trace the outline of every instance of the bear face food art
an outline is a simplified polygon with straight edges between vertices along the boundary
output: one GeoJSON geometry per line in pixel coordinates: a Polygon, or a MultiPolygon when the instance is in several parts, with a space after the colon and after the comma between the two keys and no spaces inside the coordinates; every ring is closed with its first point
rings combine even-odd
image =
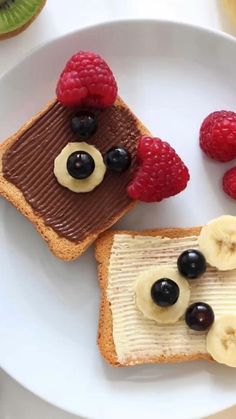
{"type": "Polygon", "coordinates": [[[150,363],[169,363],[199,360],[211,360],[236,368],[236,216],[224,215],[212,220],[202,227],[176,228],[140,231],[108,231],[102,234],[96,242],[96,258],[98,262],[98,273],[101,292],[98,344],[101,353],[107,362],[114,366],[129,366],[150,363]]]}
{"type": "Polygon", "coordinates": [[[2,168],[0,192],[34,223],[41,235],[45,238],[53,252],[62,259],[69,260],[76,258],[95,240],[98,234],[110,227],[132,207],[136,200],[155,202],[178,193],[185,188],[189,179],[188,169],[168,143],[151,137],[149,132],[141,123],[117,94],[117,85],[111,70],[102,58],[96,54],[88,52],[79,52],[68,61],[57,84],[57,99],[53,100],[46,108],[24,126],[1,146],[2,168]]]}

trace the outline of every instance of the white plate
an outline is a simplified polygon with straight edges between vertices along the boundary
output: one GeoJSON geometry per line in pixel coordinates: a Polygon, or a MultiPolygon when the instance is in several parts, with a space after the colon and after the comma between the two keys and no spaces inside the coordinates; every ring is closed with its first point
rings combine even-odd
{"type": "MultiPolygon", "coordinates": [[[[93,419],[114,419],[170,417],[180,418],[201,417],[227,407],[236,402],[236,371],[219,365],[200,362],[173,365],[145,366],[127,369],[114,369],[106,365],[100,357],[96,344],[99,297],[96,275],[96,267],[92,248],[76,262],[64,263],[52,256],[32,225],[21,216],[5,200],[1,200],[0,211],[0,361],[2,367],[22,384],[38,395],[54,404],[74,413],[93,419]]],[[[126,227],[135,229],[165,226],[190,226],[203,223],[215,216],[225,213],[235,214],[236,203],[228,199],[221,190],[220,180],[224,172],[230,165],[215,163],[204,158],[198,148],[198,129],[203,118],[210,112],[217,109],[236,109],[236,42],[228,36],[198,28],[169,22],[141,21],[111,23],[81,30],[46,45],[29,56],[0,80],[0,128],[2,140],[44,105],[52,97],[57,77],[68,57],[79,49],[90,49],[98,52],[108,60],[117,78],[121,95],[154,134],[171,142],[190,168],[192,180],[185,192],[158,205],[140,205],[119,223],[119,227],[126,227]]]]}

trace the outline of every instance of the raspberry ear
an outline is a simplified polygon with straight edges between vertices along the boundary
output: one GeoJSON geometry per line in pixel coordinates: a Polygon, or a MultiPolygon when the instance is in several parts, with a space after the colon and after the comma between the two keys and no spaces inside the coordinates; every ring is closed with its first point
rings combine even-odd
{"type": "Polygon", "coordinates": [[[185,189],[189,180],[189,173],[187,168],[173,148],[166,142],[164,142],[158,138],[154,138],[146,136],[143,136],[139,139],[137,151],[137,160],[138,166],[132,180],[127,188],[127,193],[131,199],[138,200],[145,202],[158,202],[165,198],[175,195],[185,189]]]}
{"type": "Polygon", "coordinates": [[[117,96],[117,84],[112,72],[107,63],[98,55],[92,52],[81,51],[70,58],[60,76],[56,89],[57,100],[64,105],[69,107],[78,106],[82,106],[96,108],[105,108],[113,105],[117,96]]]}

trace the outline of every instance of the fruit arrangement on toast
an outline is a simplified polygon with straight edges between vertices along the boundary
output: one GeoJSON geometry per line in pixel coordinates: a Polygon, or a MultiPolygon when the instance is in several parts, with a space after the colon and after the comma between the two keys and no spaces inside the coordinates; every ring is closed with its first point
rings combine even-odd
{"type": "Polygon", "coordinates": [[[153,230],[141,232],[127,231],[107,231],[96,241],[96,256],[99,266],[99,279],[101,290],[101,299],[98,344],[103,357],[113,366],[128,366],[149,363],[165,363],[204,359],[216,361],[236,368],[236,216],[220,216],[202,228],[153,230]]]}
{"type": "Polygon", "coordinates": [[[67,63],[59,78],[56,89],[56,98],[0,146],[0,158],[2,162],[0,174],[0,193],[5,197],[34,224],[55,255],[64,260],[71,260],[79,257],[98,236],[102,232],[110,227],[128,211],[132,208],[137,200],[148,202],[156,202],[180,192],[185,188],[189,179],[188,170],[180,158],[168,143],[152,137],[150,133],[117,94],[117,84],[113,74],[107,63],[98,54],[81,51],[73,56],[67,63]]]}
{"type": "MultiPolygon", "coordinates": [[[[79,257],[92,242],[96,241],[96,255],[101,293],[101,299],[98,344],[103,357],[113,366],[128,366],[146,363],[174,362],[200,359],[213,360],[236,368],[236,217],[228,215],[213,220],[201,228],[151,230],[142,232],[128,231],[105,231],[138,202],[159,202],[184,190],[189,180],[188,169],[173,148],[166,142],[154,137],[119,96],[116,80],[108,64],[98,54],[81,51],[68,60],[56,86],[56,98],[0,146],[1,169],[0,174],[0,193],[33,223],[54,254],[60,258],[68,261],[79,257]]],[[[236,113],[227,111],[218,111],[211,114],[204,120],[200,130],[200,147],[207,156],[221,162],[236,159],[236,113]]],[[[223,177],[223,189],[232,198],[236,198],[236,168],[232,167],[223,177]]]]}

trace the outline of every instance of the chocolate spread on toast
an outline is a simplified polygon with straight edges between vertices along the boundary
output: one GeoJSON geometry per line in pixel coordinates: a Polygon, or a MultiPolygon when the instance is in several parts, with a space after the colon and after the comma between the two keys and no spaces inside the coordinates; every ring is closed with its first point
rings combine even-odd
{"type": "Polygon", "coordinates": [[[70,127],[71,118],[76,112],[67,108],[55,101],[50,108],[22,134],[6,152],[3,157],[3,174],[5,178],[19,188],[26,200],[37,214],[43,218],[46,225],[51,227],[61,236],[75,242],[81,241],[87,236],[94,233],[126,208],[131,201],[126,192],[127,187],[136,164],[136,148],[138,139],[141,133],[137,126],[137,122],[131,112],[123,106],[115,105],[100,112],[98,116],[98,129],[87,142],[95,146],[104,155],[111,147],[119,145],[126,147],[132,156],[132,163],[130,168],[122,173],[115,173],[108,170],[102,183],[90,193],[75,193],[63,187],[57,182],[53,171],[55,158],[68,142],[83,141],[75,136],[70,127]]]}

